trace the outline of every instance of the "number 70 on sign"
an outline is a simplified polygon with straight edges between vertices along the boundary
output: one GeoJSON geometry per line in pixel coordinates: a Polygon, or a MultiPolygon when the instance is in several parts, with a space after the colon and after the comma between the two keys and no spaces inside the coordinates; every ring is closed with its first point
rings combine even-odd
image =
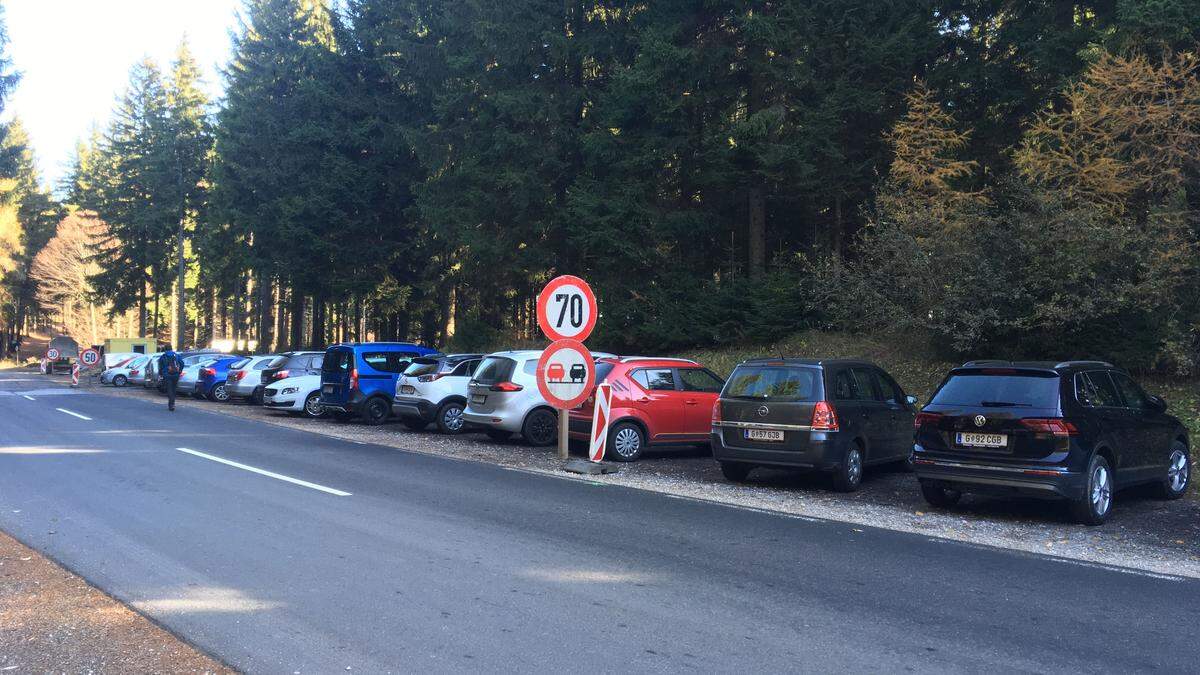
{"type": "Polygon", "coordinates": [[[585,340],[593,331],[597,318],[597,310],[595,297],[589,285],[583,280],[574,276],[565,275],[553,279],[542,291],[538,300],[538,320],[540,328],[552,340],[572,339],[579,341],[585,340]]]}

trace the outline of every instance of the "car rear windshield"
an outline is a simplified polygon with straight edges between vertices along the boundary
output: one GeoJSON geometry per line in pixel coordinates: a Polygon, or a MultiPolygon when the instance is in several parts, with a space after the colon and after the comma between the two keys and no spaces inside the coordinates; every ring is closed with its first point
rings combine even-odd
{"type": "Polygon", "coordinates": [[[479,384],[490,385],[511,380],[516,364],[514,360],[503,357],[487,357],[481,363],[474,373],[473,380],[479,384]]]}
{"type": "Polygon", "coordinates": [[[596,380],[597,384],[606,382],[608,376],[614,368],[614,364],[607,362],[599,362],[595,364],[596,380]]]}
{"type": "Polygon", "coordinates": [[[780,365],[744,365],[737,367],[725,387],[721,397],[783,402],[792,401],[819,401],[822,394],[820,383],[820,373],[817,369],[780,365]]]}
{"type": "Polygon", "coordinates": [[[251,359],[249,358],[243,358],[229,364],[229,369],[238,369],[243,368],[250,363],[251,359]]]}
{"type": "Polygon", "coordinates": [[[438,373],[440,366],[440,361],[437,359],[432,359],[418,358],[413,361],[404,372],[404,376],[416,377],[438,373]]]}
{"type": "Polygon", "coordinates": [[[1017,372],[997,369],[993,371],[981,370],[954,372],[932,398],[931,404],[958,406],[987,407],[1058,408],[1060,381],[1057,373],[1045,372],[1017,372]]]}
{"type": "Polygon", "coordinates": [[[353,354],[351,351],[344,349],[337,349],[326,353],[322,368],[323,372],[340,373],[349,372],[352,366],[353,354]]]}

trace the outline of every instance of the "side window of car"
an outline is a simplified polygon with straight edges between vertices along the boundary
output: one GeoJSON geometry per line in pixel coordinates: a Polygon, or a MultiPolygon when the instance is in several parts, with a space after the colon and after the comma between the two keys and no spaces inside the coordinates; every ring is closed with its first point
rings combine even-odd
{"type": "Polygon", "coordinates": [[[646,390],[655,391],[674,390],[675,386],[673,373],[671,369],[640,369],[631,373],[630,377],[646,390]]]}
{"type": "Polygon", "coordinates": [[[901,404],[905,402],[905,397],[903,391],[895,381],[891,377],[881,370],[873,370],[879,391],[882,395],[883,401],[893,404],[901,404]]]}
{"type": "Polygon", "coordinates": [[[324,355],[317,355],[312,357],[311,358],[309,368],[316,370],[322,370],[324,355]]]}
{"type": "Polygon", "coordinates": [[[381,352],[370,352],[362,354],[362,358],[365,363],[375,370],[386,371],[388,367],[388,354],[381,352]]]}
{"type": "Polygon", "coordinates": [[[1123,403],[1108,374],[1102,371],[1095,371],[1088,373],[1081,373],[1076,375],[1076,393],[1077,399],[1082,405],[1098,407],[1121,407],[1123,403]]]}
{"type": "Polygon", "coordinates": [[[873,374],[869,369],[863,368],[853,368],[851,371],[853,375],[856,396],[858,400],[871,401],[881,401],[883,397],[879,394],[873,374]]]}
{"type": "Polygon", "coordinates": [[[836,400],[855,400],[854,387],[849,370],[843,370],[836,373],[834,381],[834,391],[836,400]]]}
{"type": "Polygon", "coordinates": [[[713,393],[719,392],[723,386],[723,382],[709,372],[701,368],[681,368],[677,370],[683,391],[689,391],[713,393]]]}
{"type": "Polygon", "coordinates": [[[273,359],[268,358],[266,359],[261,359],[253,365],[253,370],[261,371],[266,369],[271,363],[273,359]]]}
{"type": "Polygon", "coordinates": [[[1112,372],[1110,374],[1122,396],[1127,407],[1139,410],[1145,410],[1150,407],[1146,396],[1139,386],[1130,378],[1122,373],[1112,372]]]}
{"type": "Polygon", "coordinates": [[[523,370],[525,374],[532,376],[536,376],[537,371],[538,359],[533,359],[525,362],[523,366],[523,370]]]}

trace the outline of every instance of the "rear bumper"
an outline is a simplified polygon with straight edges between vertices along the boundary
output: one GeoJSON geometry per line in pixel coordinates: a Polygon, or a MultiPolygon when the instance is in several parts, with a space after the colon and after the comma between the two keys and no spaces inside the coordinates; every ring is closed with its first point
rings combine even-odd
{"type": "Polygon", "coordinates": [[[398,416],[404,417],[421,419],[427,422],[432,422],[436,412],[436,408],[434,403],[424,399],[409,397],[398,397],[393,400],[392,407],[393,413],[398,416]]]}
{"type": "Polygon", "coordinates": [[[234,398],[249,398],[255,395],[263,387],[253,384],[246,385],[240,384],[227,385],[226,389],[230,396],[234,398]]]}
{"type": "Polygon", "coordinates": [[[492,413],[485,413],[471,412],[469,408],[462,414],[462,419],[467,423],[480,426],[508,431],[516,433],[520,432],[524,421],[524,415],[513,415],[509,413],[497,411],[492,413]]]}
{"type": "Polygon", "coordinates": [[[830,470],[839,467],[845,455],[845,437],[838,432],[810,431],[799,431],[788,434],[788,438],[776,448],[750,447],[737,443],[736,436],[739,430],[733,428],[714,427],[710,436],[714,459],[718,461],[767,466],[775,466],[822,470],[830,470]]]}
{"type": "Polygon", "coordinates": [[[976,462],[944,458],[913,456],[912,464],[915,475],[924,484],[930,484],[960,491],[1003,496],[1023,496],[1045,498],[1077,499],[1084,495],[1086,486],[1086,475],[1061,466],[1014,465],[976,462]]]}

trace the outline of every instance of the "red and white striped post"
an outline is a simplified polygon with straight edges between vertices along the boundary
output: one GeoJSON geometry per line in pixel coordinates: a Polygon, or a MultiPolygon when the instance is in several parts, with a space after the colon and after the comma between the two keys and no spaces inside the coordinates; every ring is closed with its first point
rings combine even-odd
{"type": "Polygon", "coordinates": [[[71,387],[78,387],[79,379],[79,373],[80,367],[78,362],[75,362],[72,366],[71,376],[72,382],[71,387]]]}

